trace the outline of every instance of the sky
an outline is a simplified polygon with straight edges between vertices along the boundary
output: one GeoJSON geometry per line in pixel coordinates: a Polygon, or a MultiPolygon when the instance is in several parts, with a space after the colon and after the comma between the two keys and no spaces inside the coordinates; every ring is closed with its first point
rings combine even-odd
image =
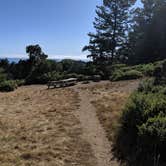
{"type": "Polygon", "coordinates": [[[26,58],[27,56],[25,50],[27,45],[39,44],[42,48],[45,53],[49,55],[49,58],[60,59],[67,58],[82,59],[86,59],[86,53],[82,53],[82,48],[87,44],[89,39],[87,35],[88,32],[94,31],[92,22],[94,21],[96,5],[101,5],[102,0],[0,0],[0,58],[8,57],[9,58],[26,58]]]}

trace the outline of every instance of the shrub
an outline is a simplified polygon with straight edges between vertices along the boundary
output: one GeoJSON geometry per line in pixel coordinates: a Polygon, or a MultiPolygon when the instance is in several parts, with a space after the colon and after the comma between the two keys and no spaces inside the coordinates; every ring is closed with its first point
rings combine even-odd
{"type": "Polygon", "coordinates": [[[154,73],[155,79],[155,84],[159,84],[162,85],[166,84],[166,60],[164,61],[157,66],[154,73]]]}
{"type": "Polygon", "coordinates": [[[101,76],[99,75],[94,75],[93,74],[92,79],[94,82],[98,82],[101,81],[101,76]]]}
{"type": "Polygon", "coordinates": [[[120,70],[116,70],[118,71],[115,71],[111,77],[109,78],[113,81],[128,80],[133,79],[137,79],[143,77],[143,74],[140,72],[135,70],[131,70],[124,72],[120,70]]]}
{"type": "Polygon", "coordinates": [[[155,69],[155,65],[151,63],[151,64],[142,65],[142,69],[139,70],[146,76],[153,76],[154,74],[155,69]]]}
{"type": "Polygon", "coordinates": [[[26,79],[26,84],[45,84],[49,81],[54,81],[59,80],[64,78],[64,73],[61,73],[54,71],[50,72],[47,73],[41,74],[34,72],[32,72],[26,79]]]}
{"type": "Polygon", "coordinates": [[[124,64],[116,64],[112,66],[113,72],[112,74],[114,75],[115,73],[120,72],[124,73],[129,72],[135,70],[133,71],[137,71],[139,72],[143,74],[141,75],[148,76],[154,76],[155,71],[157,67],[161,65],[164,62],[162,61],[158,61],[158,62],[146,64],[142,64],[133,66],[127,66],[124,64]]]}
{"type": "Polygon", "coordinates": [[[150,79],[146,79],[140,82],[142,83],[139,84],[138,91],[147,93],[152,91],[154,87],[154,79],[152,78],[150,79]]]}
{"type": "Polygon", "coordinates": [[[0,82],[2,82],[6,80],[7,80],[7,75],[4,71],[4,69],[0,68],[0,82]]]}
{"type": "Polygon", "coordinates": [[[166,98],[163,94],[157,93],[149,93],[147,94],[143,92],[135,92],[130,98],[126,106],[120,121],[120,126],[118,130],[116,135],[115,142],[116,155],[121,159],[123,159],[128,162],[129,165],[140,166],[148,165],[152,165],[156,159],[160,156],[160,163],[164,162],[166,161],[165,157],[166,149],[166,98]]]}
{"type": "Polygon", "coordinates": [[[21,86],[25,84],[25,80],[14,80],[17,85],[17,86],[21,86]]]}
{"type": "Polygon", "coordinates": [[[17,87],[17,83],[15,81],[11,80],[6,80],[8,81],[4,81],[0,83],[0,91],[5,92],[14,91],[17,87]]]}

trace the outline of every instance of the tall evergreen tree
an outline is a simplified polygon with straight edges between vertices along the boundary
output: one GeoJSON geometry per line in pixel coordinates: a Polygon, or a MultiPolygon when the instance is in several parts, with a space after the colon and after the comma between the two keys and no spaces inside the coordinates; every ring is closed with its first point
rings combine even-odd
{"type": "Polygon", "coordinates": [[[96,33],[88,33],[89,38],[90,36],[89,45],[84,47],[82,51],[87,51],[87,49],[90,53],[91,54],[87,57],[91,57],[96,64],[102,64],[106,62],[113,63],[118,54],[117,53],[118,51],[122,46],[124,44],[127,37],[128,24],[129,18],[129,11],[130,7],[134,4],[136,0],[103,0],[103,5],[101,6],[97,6],[97,8],[96,12],[97,16],[95,17],[94,26],[95,30],[96,28],[96,33]]]}
{"type": "Polygon", "coordinates": [[[161,55],[161,49],[166,48],[166,47],[161,44],[161,42],[166,42],[163,39],[165,35],[165,27],[166,29],[164,18],[165,20],[166,10],[166,1],[164,0],[142,0],[143,8],[136,8],[134,12],[133,23],[132,32],[131,30],[129,34],[128,51],[128,62],[131,64],[147,63],[162,59],[164,59],[163,55],[161,55]]]}

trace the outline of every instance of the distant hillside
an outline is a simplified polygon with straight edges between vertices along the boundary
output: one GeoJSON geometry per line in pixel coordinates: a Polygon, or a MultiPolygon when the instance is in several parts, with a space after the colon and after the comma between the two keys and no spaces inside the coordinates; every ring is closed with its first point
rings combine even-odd
{"type": "MultiPolygon", "coordinates": [[[[7,58],[11,64],[13,62],[18,63],[19,61],[20,60],[26,60],[28,58],[7,58]]],[[[62,59],[51,59],[54,60],[58,62],[64,60],[62,59]]],[[[80,59],[81,61],[88,62],[88,60],[86,59],[80,59]]],[[[2,57],[1,59],[3,59],[2,57]]]]}

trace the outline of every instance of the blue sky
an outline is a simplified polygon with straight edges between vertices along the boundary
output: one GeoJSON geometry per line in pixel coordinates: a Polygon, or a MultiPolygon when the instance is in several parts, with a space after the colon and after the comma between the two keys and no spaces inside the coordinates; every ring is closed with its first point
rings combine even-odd
{"type": "Polygon", "coordinates": [[[0,58],[5,57],[26,57],[25,50],[25,46],[32,44],[38,44],[42,47],[44,52],[48,54],[50,58],[72,58],[81,59],[86,57],[84,53],[80,52],[83,46],[88,43],[87,33],[93,30],[93,22],[95,15],[95,11],[96,5],[101,4],[102,0],[0,0],[0,58]]]}

